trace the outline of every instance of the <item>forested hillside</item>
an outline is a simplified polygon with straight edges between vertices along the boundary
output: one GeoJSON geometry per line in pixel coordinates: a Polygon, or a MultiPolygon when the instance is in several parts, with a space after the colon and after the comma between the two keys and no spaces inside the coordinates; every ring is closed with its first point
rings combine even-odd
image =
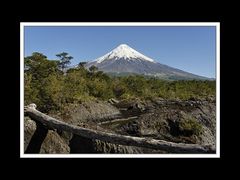
{"type": "Polygon", "coordinates": [[[70,69],[67,67],[72,57],[65,53],[58,54],[59,60],[50,60],[43,54],[35,52],[31,56],[25,57],[24,68],[24,101],[25,105],[32,103],[37,104],[39,110],[43,112],[47,112],[56,110],[57,111],[61,110],[66,104],[79,103],[93,99],[106,100],[110,98],[114,98],[122,100],[125,99],[146,99],[150,100],[156,97],[166,99],[175,99],[186,100],[195,98],[198,99],[206,99],[215,96],[215,81],[198,81],[194,80],[188,81],[168,81],[155,78],[151,78],[138,75],[134,75],[118,77],[110,76],[100,71],[94,66],[89,68],[89,70],[85,69],[84,63],[79,63],[78,67],[70,69]]]}

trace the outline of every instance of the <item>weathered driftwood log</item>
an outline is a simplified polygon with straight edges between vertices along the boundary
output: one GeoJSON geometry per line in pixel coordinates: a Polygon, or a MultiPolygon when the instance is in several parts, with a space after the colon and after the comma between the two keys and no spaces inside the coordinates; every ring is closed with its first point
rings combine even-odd
{"type": "Polygon", "coordinates": [[[32,118],[34,120],[42,123],[48,127],[51,128],[70,132],[77,135],[88,138],[92,139],[96,139],[107,142],[117,144],[131,146],[135,146],[139,147],[150,148],[159,150],[163,150],[172,153],[215,153],[215,151],[212,147],[206,146],[202,146],[195,144],[190,144],[178,143],[168,142],[163,140],[159,140],[147,138],[143,138],[137,137],[127,136],[116,134],[99,131],[80,127],[63,122],[49,116],[40,112],[34,108],[29,107],[25,107],[25,114],[32,118]]]}
{"type": "Polygon", "coordinates": [[[135,116],[132,116],[134,117],[125,118],[113,119],[115,120],[106,121],[98,123],[98,125],[104,125],[114,123],[122,122],[136,119],[139,117],[135,116]]]}

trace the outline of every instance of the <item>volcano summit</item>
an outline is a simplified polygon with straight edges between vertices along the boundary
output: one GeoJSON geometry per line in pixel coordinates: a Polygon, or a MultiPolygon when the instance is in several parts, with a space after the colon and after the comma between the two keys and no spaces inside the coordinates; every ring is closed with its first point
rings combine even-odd
{"type": "Polygon", "coordinates": [[[99,70],[115,75],[139,74],[148,76],[152,76],[164,79],[175,80],[192,80],[190,79],[206,80],[210,78],[203,77],[174,68],[160,63],[144,55],[125,44],[122,44],[117,47],[108,53],[103,56],[96,59],[87,63],[86,66],[88,68],[93,65],[99,68],[99,70]]]}

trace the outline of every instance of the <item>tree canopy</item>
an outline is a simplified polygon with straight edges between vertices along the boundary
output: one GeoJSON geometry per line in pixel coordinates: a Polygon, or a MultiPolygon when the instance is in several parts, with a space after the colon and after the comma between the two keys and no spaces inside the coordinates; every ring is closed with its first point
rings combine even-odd
{"type": "Polygon", "coordinates": [[[46,112],[53,110],[58,110],[68,103],[77,103],[88,100],[95,99],[108,100],[109,98],[126,99],[132,99],[136,98],[141,99],[149,99],[157,97],[168,99],[182,99],[184,100],[192,98],[207,98],[210,96],[215,96],[216,81],[199,81],[193,80],[189,81],[185,80],[179,81],[168,81],[155,78],[147,78],[143,76],[137,75],[118,77],[113,77],[108,75],[101,71],[98,71],[97,67],[93,66],[89,68],[89,70],[84,67],[85,63],[79,63],[78,68],[72,68],[65,72],[65,75],[62,71],[62,68],[66,68],[66,66],[72,57],[67,54],[69,53],[60,53],[59,56],[60,60],[50,60],[44,55],[35,51],[31,56],[25,57],[24,84],[24,94],[25,104],[36,103],[41,111],[46,112]],[[60,66],[59,70],[59,64],[64,63],[60,66]]]}
{"type": "Polygon", "coordinates": [[[71,61],[73,58],[73,57],[68,55],[68,53],[64,52],[60,53],[55,55],[59,58],[60,62],[59,60],[58,66],[63,72],[65,68],[66,69],[71,62],[71,61]]]}

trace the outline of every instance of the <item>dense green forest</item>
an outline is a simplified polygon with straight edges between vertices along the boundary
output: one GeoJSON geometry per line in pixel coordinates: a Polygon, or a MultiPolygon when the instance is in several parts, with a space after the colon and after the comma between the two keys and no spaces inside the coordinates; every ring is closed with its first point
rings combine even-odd
{"type": "Polygon", "coordinates": [[[39,110],[46,112],[53,110],[60,110],[63,105],[70,103],[79,103],[94,99],[106,100],[110,98],[123,99],[132,99],[136,98],[143,99],[151,99],[155,97],[160,97],[166,99],[181,99],[186,100],[192,98],[207,98],[210,96],[215,96],[215,81],[198,81],[194,80],[188,81],[169,81],[137,75],[118,77],[113,77],[106,74],[94,67],[89,68],[89,70],[84,68],[84,63],[79,63],[78,68],[66,69],[72,57],[65,53],[58,54],[57,56],[60,60],[50,60],[43,54],[36,52],[24,59],[24,101],[25,105],[32,103],[37,104],[39,110]]]}

